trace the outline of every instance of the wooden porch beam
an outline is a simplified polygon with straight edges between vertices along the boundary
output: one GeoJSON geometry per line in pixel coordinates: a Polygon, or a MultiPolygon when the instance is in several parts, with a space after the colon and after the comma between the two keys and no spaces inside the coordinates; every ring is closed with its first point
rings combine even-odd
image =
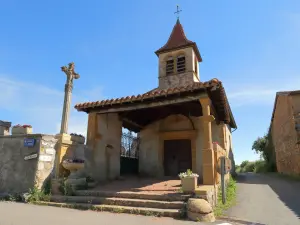
{"type": "Polygon", "coordinates": [[[122,120],[123,121],[136,127],[140,129],[143,129],[145,127],[133,121],[126,118],[121,118],[122,120]]]}
{"type": "Polygon", "coordinates": [[[165,100],[153,102],[149,102],[147,103],[142,101],[138,103],[126,106],[126,104],[120,104],[122,105],[109,108],[106,109],[101,107],[93,108],[89,110],[88,109],[89,113],[95,112],[100,114],[121,112],[137,110],[141,109],[152,108],[169,105],[175,104],[188,102],[196,100],[198,100],[201,98],[206,98],[208,97],[206,93],[202,92],[203,93],[198,93],[191,96],[182,97],[178,96],[178,98],[170,100],[165,100]]]}

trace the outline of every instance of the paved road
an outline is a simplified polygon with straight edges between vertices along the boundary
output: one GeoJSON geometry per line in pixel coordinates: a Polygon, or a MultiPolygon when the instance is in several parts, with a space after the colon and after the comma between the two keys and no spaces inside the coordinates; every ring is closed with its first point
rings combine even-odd
{"type": "MultiPolygon", "coordinates": [[[[182,221],[169,218],[162,218],[143,216],[124,214],[117,214],[102,212],[84,211],[62,208],[51,207],[9,202],[0,202],[0,225],[86,225],[97,225],[101,224],[106,225],[154,225],[195,225],[195,222],[189,221],[182,221]]],[[[218,223],[198,223],[196,224],[205,225],[218,224],[231,225],[227,223],[216,222],[218,223]]]]}
{"type": "Polygon", "coordinates": [[[249,173],[247,174],[243,174],[239,176],[238,181],[237,204],[226,212],[228,217],[238,218],[244,221],[257,222],[255,223],[266,225],[300,225],[300,182],[293,181],[281,178],[275,175],[266,175],[249,173]]]}

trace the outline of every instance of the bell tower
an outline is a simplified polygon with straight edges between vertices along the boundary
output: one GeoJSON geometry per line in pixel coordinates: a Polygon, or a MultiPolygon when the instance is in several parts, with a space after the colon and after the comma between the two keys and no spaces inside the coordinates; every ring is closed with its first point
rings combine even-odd
{"type": "Polygon", "coordinates": [[[200,53],[197,46],[195,42],[188,40],[185,34],[183,27],[180,22],[179,18],[177,18],[177,22],[174,26],[169,38],[166,44],[155,52],[159,59],[159,89],[164,89],[178,86],[182,86],[192,84],[200,81],[199,70],[199,64],[202,60],[200,53]]]}

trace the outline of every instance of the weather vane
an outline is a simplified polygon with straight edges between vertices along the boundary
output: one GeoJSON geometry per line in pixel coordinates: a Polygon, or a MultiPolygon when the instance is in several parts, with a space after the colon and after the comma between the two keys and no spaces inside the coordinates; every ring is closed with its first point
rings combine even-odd
{"type": "Polygon", "coordinates": [[[177,9],[175,13],[174,11],[174,14],[177,14],[177,19],[179,19],[179,15],[182,10],[179,10],[179,5],[177,5],[177,9]]]}

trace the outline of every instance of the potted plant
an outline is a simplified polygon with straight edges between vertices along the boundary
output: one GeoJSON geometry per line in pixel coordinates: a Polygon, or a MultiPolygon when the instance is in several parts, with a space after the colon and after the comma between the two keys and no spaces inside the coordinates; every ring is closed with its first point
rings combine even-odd
{"type": "Polygon", "coordinates": [[[84,144],[85,140],[85,137],[83,135],[74,133],[69,134],[71,135],[71,141],[72,141],[76,142],[80,144],[84,144]]]}
{"type": "Polygon", "coordinates": [[[198,181],[197,180],[199,176],[200,175],[193,173],[189,168],[186,172],[178,174],[181,180],[182,189],[184,193],[194,193],[194,192],[198,185],[198,181]]]}
{"type": "Polygon", "coordinates": [[[32,126],[30,125],[22,125],[18,124],[14,126],[13,126],[12,130],[12,134],[32,134],[32,126]]]}

